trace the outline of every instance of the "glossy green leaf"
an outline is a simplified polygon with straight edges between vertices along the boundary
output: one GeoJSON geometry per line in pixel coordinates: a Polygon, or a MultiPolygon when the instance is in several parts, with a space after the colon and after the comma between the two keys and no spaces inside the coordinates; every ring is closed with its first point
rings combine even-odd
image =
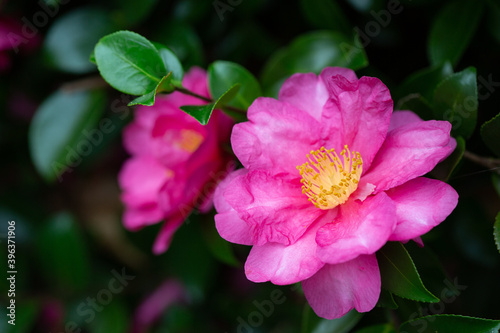
{"type": "Polygon", "coordinates": [[[153,44],[157,49],[162,59],[165,66],[167,72],[172,72],[172,82],[177,86],[181,86],[184,73],[182,65],[180,61],[174,53],[168,48],[162,44],[153,42],[153,44]]]}
{"type": "Polygon", "coordinates": [[[466,139],[470,137],[474,131],[477,119],[478,99],[476,72],[474,67],[468,67],[462,71],[454,74],[443,80],[437,87],[434,94],[434,109],[436,118],[449,121],[452,125],[452,132],[453,136],[462,136],[466,139]]]}
{"type": "Polygon", "coordinates": [[[397,333],[391,324],[379,324],[377,325],[369,326],[359,330],[355,331],[355,333],[397,333]]]}
{"type": "Polygon", "coordinates": [[[95,146],[88,137],[90,130],[94,128],[105,106],[105,94],[100,91],[87,91],[67,92],[59,90],[42,103],[36,112],[29,129],[29,142],[31,157],[38,172],[49,182],[53,181],[58,178],[67,170],[71,171],[75,167],[79,165],[84,158],[91,154],[95,146]]]}
{"type": "Polygon", "coordinates": [[[407,251],[401,243],[397,242],[388,242],[382,249],[377,252],[377,257],[381,273],[382,287],[392,293],[404,298],[410,299],[423,302],[438,302],[439,300],[424,287],[416,268],[412,260],[407,251]]]}
{"type": "Polygon", "coordinates": [[[107,12],[102,9],[94,7],[87,7],[85,8],[79,8],[64,15],[58,18],[50,28],[47,34],[44,47],[48,57],[54,67],[61,70],[72,73],[87,73],[95,70],[95,66],[89,60],[88,56],[93,50],[95,45],[102,36],[112,32],[115,28],[109,19],[107,12]]]}
{"type": "Polygon", "coordinates": [[[410,110],[417,114],[421,118],[425,120],[429,120],[434,119],[434,113],[432,108],[428,101],[423,97],[419,94],[411,94],[406,96],[399,100],[395,110],[410,110]]]}
{"type": "Polygon", "coordinates": [[[150,92],[131,101],[127,106],[142,105],[150,106],[154,105],[156,94],[162,91],[170,92],[174,90],[174,88],[171,83],[171,72],[161,79],[157,86],[150,92]]]}
{"type": "Polygon", "coordinates": [[[500,320],[494,320],[456,315],[433,315],[429,316],[423,317],[408,321],[402,324],[400,328],[400,333],[424,333],[447,332],[487,333],[492,333],[497,332],[500,328],[500,320]]]}
{"type": "Polygon", "coordinates": [[[352,33],[352,28],[346,18],[345,14],[340,7],[336,0],[300,0],[302,11],[308,20],[315,28],[332,30],[344,33],[348,35],[352,33]]]}
{"type": "Polygon", "coordinates": [[[376,306],[391,309],[395,309],[399,308],[395,301],[393,295],[388,291],[384,289],[382,289],[376,306]]]}
{"type": "Polygon", "coordinates": [[[97,44],[95,48],[95,58],[100,73],[107,82],[116,89],[122,92],[133,95],[144,95],[149,93],[154,90],[163,77],[167,75],[166,69],[162,59],[158,51],[152,43],[140,35],[129,31],[119,31],[102,38],[97,44]]]}
{"type": "Polygon", "coordinates": [[[396,89],[396,95],[398,99],[403,98],[411,94],[416,94],[423,97],[427,101],[432,101],[434,95],[434,91],[437,85],[447,77],[453,74],[453,68],[449,62],[446,62],[438,67],[425,68],[414,73],[404,80],[396,89]]]}
{"type": "Polygon", "coordinates": [[[208,79],[210,92],[212,96],[221,96],[223,93],[236,84],[240,84],[240,88],[232,101],[228,103],[228,105],[243,109],[247,109],[256,98],[262,95],[261,89],[259,84],[255,77],[250,72],[240,65],[227,61],[217,61],[208,66],[208,79]]]}
{"type": "Polygon", "coordinates": [[[494,117],[490,120],[484,123],[481,127],[480,133],[483,141],[490,150],[496,155],[500,157],[500,113],[494,117]]]}
{"type": "Polygon", "coordinates": [[[88,284],[90,276],[90,270],[88,256],[88,252],[84,238],[79,227],[72,216],[67,213],[61,213],[54,216],[40,226],[37,241],[37,250],[39,267],[42,271],[48,282],[59,288],[64,289],[69,288],[73,290],[81,290],[88,284]]]}
{"type": "Polygon", "coordinates": [[[214,109],[221,107],[225,105],[235,97],[239,89],[239,83],[230,88],[216,100],[216,102],[211,103],[204,105],[191,105],[181,106],[180,109],[193,117],[197,120],[203,125],[207,124],[214,109]]]}
{"type": "Polygon", "coordinates": [[[429,39],[428,48],[429,58],[432,65],[440,65],[449,60],[455,66],[462,56],[475,32],[479,22],[483,9],[483,2],[472,0],[460,0],[447,3],[443,9],[439,12],[432,25],[429,39]]]}
{"type": "Polygon", "coordinates": [[[499,252],[500,252],[500,212],[499,212],[496,217],[494,225],[494,237],[495,243],[499,252]]]}
{"type": "Polygon", "coordinates": [[[365,52],[358,38],[350,39],[341,34],[329,31],[316,31],[301,35],[297,38],[287,47],[276,52],[265,65],[262,75],[262,84],[267,93],[277,96],[277,92],[283,80],[295,73],[305,73],[309,72],[320,73],[323,68],[330,66],[334,66],[347,67],[355,70],[366,66],[368,62],[365,52]]]}

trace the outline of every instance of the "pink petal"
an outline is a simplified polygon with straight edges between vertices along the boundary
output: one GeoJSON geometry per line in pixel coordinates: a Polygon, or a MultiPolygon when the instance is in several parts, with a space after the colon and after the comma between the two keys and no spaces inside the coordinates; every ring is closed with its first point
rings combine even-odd
{"type": "Polygon", "coordinates": [[[445,183],[437,180],[419,177],[397,187],[393,188],[386,192],[396,205],[397,225],[389,240],[394,241],[405,241],[416,238],[426,233],[434,227],[446,219],[456,206],[458,201],[458,194],[452,187],[445,183]]]}
{"type": "Polygon", "coordinates": [[[418,115],[411,111],[394,111],[391,117],[389,128],[388,130],[391,131],[402,126],[413,123],[421,122],[423,121],[418,115]]]}
{"type": "Polygon", "coordinates": [[[273,176],[265,171],[249,171],[246,175],[237,177],[229,183],[223,194],[225,199],[238,213],[239,217],[247,223],[252,231],[253,243],[257,245],[262,245],[268,242],[276,242],[286,245],[294,244],[315,220],[324,213],[307,200],[307,196],[301,192],[301,184],[298,179],[290,180],[280,175],[273,176]]]}
{"type": "Polygon", "coordinates": [[[215,219],[216,227],[221,237],[230,242],[245,245],[253,245],[252,234],[248,224],[239,217],[237,212],[226,201],[223,194],[229,184],[237,177],[242,175],[246,175],[247,171],[246,169],[239,169],[229,174],[217,187],[214,194],[214,204],[218,214],[215,215],[215,219]]]}
{"type": "Polygon", "coordinates": [[[123,131],[123,144],[125,148],[130,154],[137,155],[151,155],[152,151],[151,147],[152,143],[151,131],[138,124],[134,122],[128,125],[123,131]]]}
{"type": "Polygon", "coordinates": [[[313,73],[302,74],[301,72],[293,75],[284,82],[279,93],[279,100],[286,102],[310,114],[315,119],[319,121],[325,104],[328,98],[328,93],[325,85],[322,79],[313,73]]]}
{"type": "Polygon", "coordinates": [[[366,312],[372,310],[375,306],[379,298],[381,287],[381,281],[379,269],[375,255],[363,255],[347,262],[333,265],[327,264],[312,277],[302,282],[303,291],[305,296],[312,308],[318,316],[328,319],[332,319],[341,317],[354,308],[359,312],[366,312]]]}
{"type": "Polygon", "coordinates": [[[299,173],[296,167],[302,164],[307,160],[306,155],[313,149],[317,149],[321,147],[319,139],[319,123],[308,114],[287,103],[268,98],[258,98],[253,102],[248,111],[249,122],[239,123],[234,126],[231,138],[232,145],[234,152],[245,168],[252,170],[265,169],[273,173],[279,173],[284,172],[299,177],[299,173]]]}
{"type": "Polygon", "coordinates": [[[326,82],[330,94],[330,98],[325,106],[322,119],[323,128],[322,135],[325,141],[324,146],[328,149],[334,148],[340,150],[347,144],[351,150],[360,152],[363,162],[363,171],[367,170],[384,140],[386,136],[393,107],[393,103],[388,89],[379,79],[370,77],[363,77],[358,81],[338,75],[329,77],[326,82]]]}
{"type": "Polygon", "coordinates": [[[245,270],[247,278],[254,282],[261,282],[270,281],[275,284],[280,285],[292,284],[301,281],[310,277],[318,271],[324,264],[316,255],[316,247],[315,236],[318,229],[327,221],[331,221],[337,215],[337,209],[327,211],[324,216],[320,217],[294,244],[288,246],[277,243],[267,243],[261,246],[253,246],[245,265],[245,270]]]}
{"type": "Polygon", "coordinates": [[[161,221],[165,216],[164,212],[160,208],[157,203],[151,201],[151,203],[143,205],[139,207],[134,207],[126,206],[123,215],[123,224],[128,230],[135,231],[139,230],[145,226],[155,224],[161,221]]]}
{"type": "Polygon", "coordinates": [[[363,254],[373,254],[385,244],[396,226],[395,206],[391,199],[384,193],[380,193],[377,195],[369,197],[364,201],[350,200],[339,208],[339,214],[335,222],[329,223],[319,229],[316,237],[316,241],[319,245],[317,254],[320,259],[326,263],[335,264],[345,262],[353,259],[363,254]]]}
{"type": "Polygon", "coordinates": [[[152,252],[157,255],[164,253],[169,247],[172,240],[174,234],[182,224],[185,218],[185,217],[180,214],[173,216],[166,221],[163,225],[161,229],[154,242],[152,252]]]}
{"type": "Polygon", "coordinates": [[[454,149],[456,145],[456,141],[450,137],[451,124],[446,121],[423,121],[421,122],[415,122],[398,127],[389,132],[384,143],[373,162],[371,169],[362,177],[360,182],[374,184],[376,187],[375,193],[383,191],[402,184],[409,180],[423,175],[432,170],[434,166],[450,154],[454,149]]]}

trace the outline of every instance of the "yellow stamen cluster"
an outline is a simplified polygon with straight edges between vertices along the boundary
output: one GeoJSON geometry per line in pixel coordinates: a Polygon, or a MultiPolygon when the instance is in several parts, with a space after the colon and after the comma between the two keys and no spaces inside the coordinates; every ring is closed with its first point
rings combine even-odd
{"type": "Polygon", "coordinates": [[[178,147],[186,151],[191,153],[197,150],[198,148],[201,144],[203,140],[203,136],[199,133],[193,130],[182,129],[180,135],[180,139],[177,143],[178,147]]]}
{"type": "Polygon", "coordinates": [[[328,150],[323,147],[316,151],[312,151],[307,155],[308,161],[297,167],[302,177],[301,181],[302,185],[302,192],[308,196],[308,200],[312,202],[317,208],[324,209],[330,209],[347,201],[348,197],[357,189],[358,184],[362,171],[362,160],[360,152],[350,151],[346,144],[340,154],[342,158],[338,156],[335,149],[328,150]]]}

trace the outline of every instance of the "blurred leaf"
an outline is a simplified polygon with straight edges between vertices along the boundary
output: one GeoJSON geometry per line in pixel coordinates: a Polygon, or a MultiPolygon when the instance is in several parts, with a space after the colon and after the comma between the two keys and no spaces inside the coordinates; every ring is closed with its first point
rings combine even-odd
{"type": "Polygon", "coordinates": [[[468,45],[477,28],[483,9],[483,4],[481,1],[467,0],[456,1],[448,2],[444,8],[439,12],[432,25],[428,45],[429,58],[432,65],[440,65],[449,60],[453,65],[457,64],[468,45]]]}
{"type": "MultiPolygon", "coordinates": [[[[14,325],[8,324],[6,328],[1,332],[10,333],[18,333],[33,332],[35,322],[40,311],[40,306],[37,302],[33,301],[28,301],[27,303],[17,300],[16,304],[14,325]]],[[[7,318],[9,322],[12,318],[8,316],[8,311],[6,316],[2,316],[7,318]]]]}
{"type": "Polygon", "coordinates": [[[158,0],[144,0],[140,1],[130,0],[114,0],[115,4],[119,7],[113,14],[113,17],[118,23],[121,27],[130,27],[135,25],[139,23],[145,19],[149,15],[156,4],[158,0]]]}
{"type": "Polygon", "coordinates": [[[154,105],[156,94],[162,91],[172,92],[174,88],[171,83],[171,73],[168,74],[162,78],[154,89],[150,92],[131,101],[127,106],[142,105],[150,106],[154,105]]]}
{"type": "Polygon", "coordinates": [[[153,91],[161,80],[167,73],[161,57],[158,51],[150,41],[138,34],[128,31],[119,31],[102,38],[95,47],[95,57],[99,71],[103,78],[112,86],[116,89],[122,92],[133,95],[144,95],[153,91]]]}
{"type": "Polygon", "coordinates": [[[165,66],[167,72],[172,72],[172,80],[173,82],[177,81],[175,85],[181,86],[182,81],[184,72],[182,65],[176,55],[168,48],[162,44],[153,42],[153,46],[154,45],[158,51],[162,59],[165,66]]]}
{"type": "Polygon", "coordinates": [[[189,105],[181,106],[180,109],[193,117],[197,120],[203,125],[207,124],[214,109],[220,108],[225,105],[235,97],[239,89],[239,84],[236,84],[231,87],[225,92],[214,102],[209,104],[203,105],[189,105]]]}
{"type": "Polygon", "coordinates": [[[235,256],[232,248],[229,242],[225,241],[218,233],[214,223],[203,223],[203,236],[206,242],[207,246],[213,255],[219,260],[229,265],[236,267],[240,265],[239,261],[235,256]]]}
{"type": "Polygon", "coordinates": [[[486,3],[488,7],[487,10],[487,21],[489,29],[488,30],[496,40],[500,43],[500,3],[497,1],[487,1],[486,3]]]}
{"type": "Polygon", "coordinates": [[[455,170],[461,161],[463,157],[465,150],[465,140],[460,136],[456,138],[457,145],[455,149],[452,154],[448,156],[445,160],[439,163],[431,172],[434,177],[443,181],[448,181],[455,170]]]}
{"type": "Polygon", "coordinates": [[[375,4],[376,0],[347,0],[348,3],[357,10],[361,12],[366,12],[372,8],[374,7],[374,2],[375,4]]]}
{"type": "Polygon", "coordinates": [[[377,252],[377,257],[381,273],[382,287],[392,293],[404,298],[410,299],[423,302],[438,302],[439,300],[424,287],[414,264],[407,251],[401,243],[397,242],[388,242],[382,249],[377,252]]]}
{"type": "Polygon", "coordinates": [[[91,333],[116,333],[127,332],[130,324],[130,316],[125,305],[119,300],[113,299],[112,303],[105,306],[101,312],[96,316],[94,320],[89,323],[90,327],[92,328],[91,333]]]}
{"type": "Polygon", "coordinates": [[[381,289],[381,292],[376,306],[391,309],[396,309],[399,307],[398,306],[395,301],[392,294],[388,291],[384,289],[381,289]]]}
{"type": "Polygon", "coordinates": [[[48,31],[44,46],[46,51],[53,66],[58,69],[68,72],[77,74],[90,72],[95,70],[95,66],[89,61],[89,57],[95,45],[101,37],[113,31],[115,27],[109,19],[107,12],[99,8],[90,7],[79,8],[64,15],[57,19],[48,31]]]}
{"type": "Polygon", "coordinates": [[[453,74],[453,68],[449,62],[446,62],[440,66],[422,69],[414,73],[404,80],[396,89],[396,95],[399,98],[403,98],[408,95],[413,94],[417,94],[423,97],[427,101],[431,101],[434,95],[434,91],[437,85],[447,77],[453,74]]]}
{"type": "Polygon", "coordinates": [[[355,331],[355,333],[396,333],[395,329],[393,328],[391,324],[377,324],[379,325],[368,326],[370,327],[365,327],[359,330],[355,331]]]}
{"type": "Polygon", "coordinates": [[[346,18],[346,16],[338,4],[336,0],[300,0],[302,11],[310,23],[316,28],[337,31],[350,35],[352,32],[352,28],[346,18]]]}
{"type": "Polygon", "coordinates": [[[305,330],[303,328],[302,332],[321,333],[329,333],[333,332],[338,333],[347,333],[360,321],[363,316],[364,315],[359,313],[355,310],[352,310],[340,318],[329,320],[320,318],[314,325],[315,326],[310,326],[310,330],[305,330]]]}
{"type": "Polygon", "coordinates": [[[28,134],[31,157],[37,170],[47,181],[52,182],[62,174],[66,169],[78,166],[84,157],[88,156],[94,148],[85,134],[89,135],[88,130],[94,127],[100,117],[105,106],[105,94],[100,91],[87,91],[67,92],[59,90],[53,94],[40,105],[31,123],[28,134]]]}
{"type": "Polygon", "coordinates": [[[496,155],[500,157],[500,113],[482,125],[480,132],[482,139],[488,148],[496,155]]]}
{"type": "Polygon", "coordinates": [[[460,316],[461,315],[433,315],[429,316],[423,317],[403,323],[400,328],[400,332],[404,332],[411,333],[415,332],[422,333],[449,332],[485,333],[490,333],[497,332],[500,327],[500,320],[492,320],[480,318],[460,316]]]}
{"type": "Polygon", "coordinates": [[[365,52],[358,38],[350,39],[341,34],[329,31],[316,31],[304,34],[293,40],[289,46],[276,52],[268,61],[264,67],[262,75],[262,83],[265,90],[269,95],[277,95],[277,92],[284,79],[295,73],[303,73],[312,72],[319,74],[325,67],[332,66],[348,67],[355,70],[366,66],[368,62],[365,52]]]}
{"type": "Polygon", "coordinates": [[[434,94],[434,110],[437,119],[443,119],[449,121],[452,125],[452,132],[453,136],[462,136],[466,139],[472,135],[476,126],[478,103],[478,97],[476,75],[476,70],[472,67],[468,67],[462,71],[454,74],[443,80],[437,87],[434,94]]]}
{"type": "Polygon", "coordinates": [[[85,241],[81,232],[73,217],[67,213],[60,213],[54,216],[41,226],[38,236],[37,243],[37,252],[40,268],[52,286],[63,289],[68,288],[72,290],[81,290],[88,284],[90,276],[90,270],[88,256],[88,252],[85,241]]]}
{"type": "Polygon", "coordinates": [[[232,101],[228,103],[228,105],[243,109],[247,109],[257,97],[262,95],[261,89],[259,84],[255,77],[250,72],[240,65],[232,62],[224,61],[217,61],[208,66],[208,79],[210,92],[212,96],[221,96],[223,93],[236,84],[240,84],[240,88],[232,101]]]}
{"type": "Polygon", "coordinates": [[[183,65],[187,69],[195,65],[199,66],[203,65],[203,47],[200,39],[192,27],[178,22],[167,22],[167,24],[156,30],[155,40],[167,46],[180,60],[183,65]]]}
{"type": "Polygon", "coordinates": [[[421,118],[425,120],[429,120],[434,119],[434,113],[428,101],[419,94],[411,94],[399,100],[397,105],[395,109],[398,110],[409,110],[415,113],[421,118]]]}
{"type": "Polygon", "coordinates": [[[500,252],[500,212],[499,212],[496,217],[494,227],[494,237],[495,243],[499,252],[500,252]]]}

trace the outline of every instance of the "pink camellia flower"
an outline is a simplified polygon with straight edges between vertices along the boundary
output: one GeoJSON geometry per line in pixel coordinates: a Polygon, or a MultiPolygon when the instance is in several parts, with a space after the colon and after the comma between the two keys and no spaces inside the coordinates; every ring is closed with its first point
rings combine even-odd
{"type": "MultiPolygon", "coordinates": [[[[228,155],[224,153],[221,146],[224,142],[228,142],[231,128],[233,124],[230,118],[216,110],[205,127],[178,108],[183,105],[198,105],[204,103],[200,99],[176,92],[163,97],[158,96],[153,107],[141,106],[136,109],[134,121],[126,127],[123,134],[124,146],[132,156],[123,166],[119,176],[119,184],[123,191],[121,198],[125,205],[124,226],[131,230],[138,230],[145,226],[166,220],[153,246],[153,252],[158,254],[164,252],[168,247],[173,234],[196,206],[203,210],[210,209],[213,191],[218,181],[227,173],[228,155]]],[[[198,68],[194,68],[184,76],[183,86],[202,96],[209,97],[206,73],[198,68]]]]}
{"type": "Polygon", "coordinates": [[[454,150],[456,143],[450,136],[451,124],[445,121],[424,121],[410,111],[393,111],[393,102],[386,86],[378,78],[366,77],[358,79],[352,70],[341,68],[325,68],[319,76],[311,73],[294,75],[283,83],[278,100],[258,97],[248,110],[248,122],[235,125],[231,136],[232,148],[245,168],[231,173],[218,187],[215,193],[216,225],[221,236],[231,242],[253,246],[245,264],[246,277],[253,282],[269,281],[279,285],[301,282],[307,301],[318,315],[329,319],[341,317],[354,307],[361,313],[371,310],[377,303],[381,287],[381,278],[375,253],[388,241],[406,241],[418,238],[444,220],[457,205],[458,195],[450,186],[440,181],[422,177],[454,150]]]}

